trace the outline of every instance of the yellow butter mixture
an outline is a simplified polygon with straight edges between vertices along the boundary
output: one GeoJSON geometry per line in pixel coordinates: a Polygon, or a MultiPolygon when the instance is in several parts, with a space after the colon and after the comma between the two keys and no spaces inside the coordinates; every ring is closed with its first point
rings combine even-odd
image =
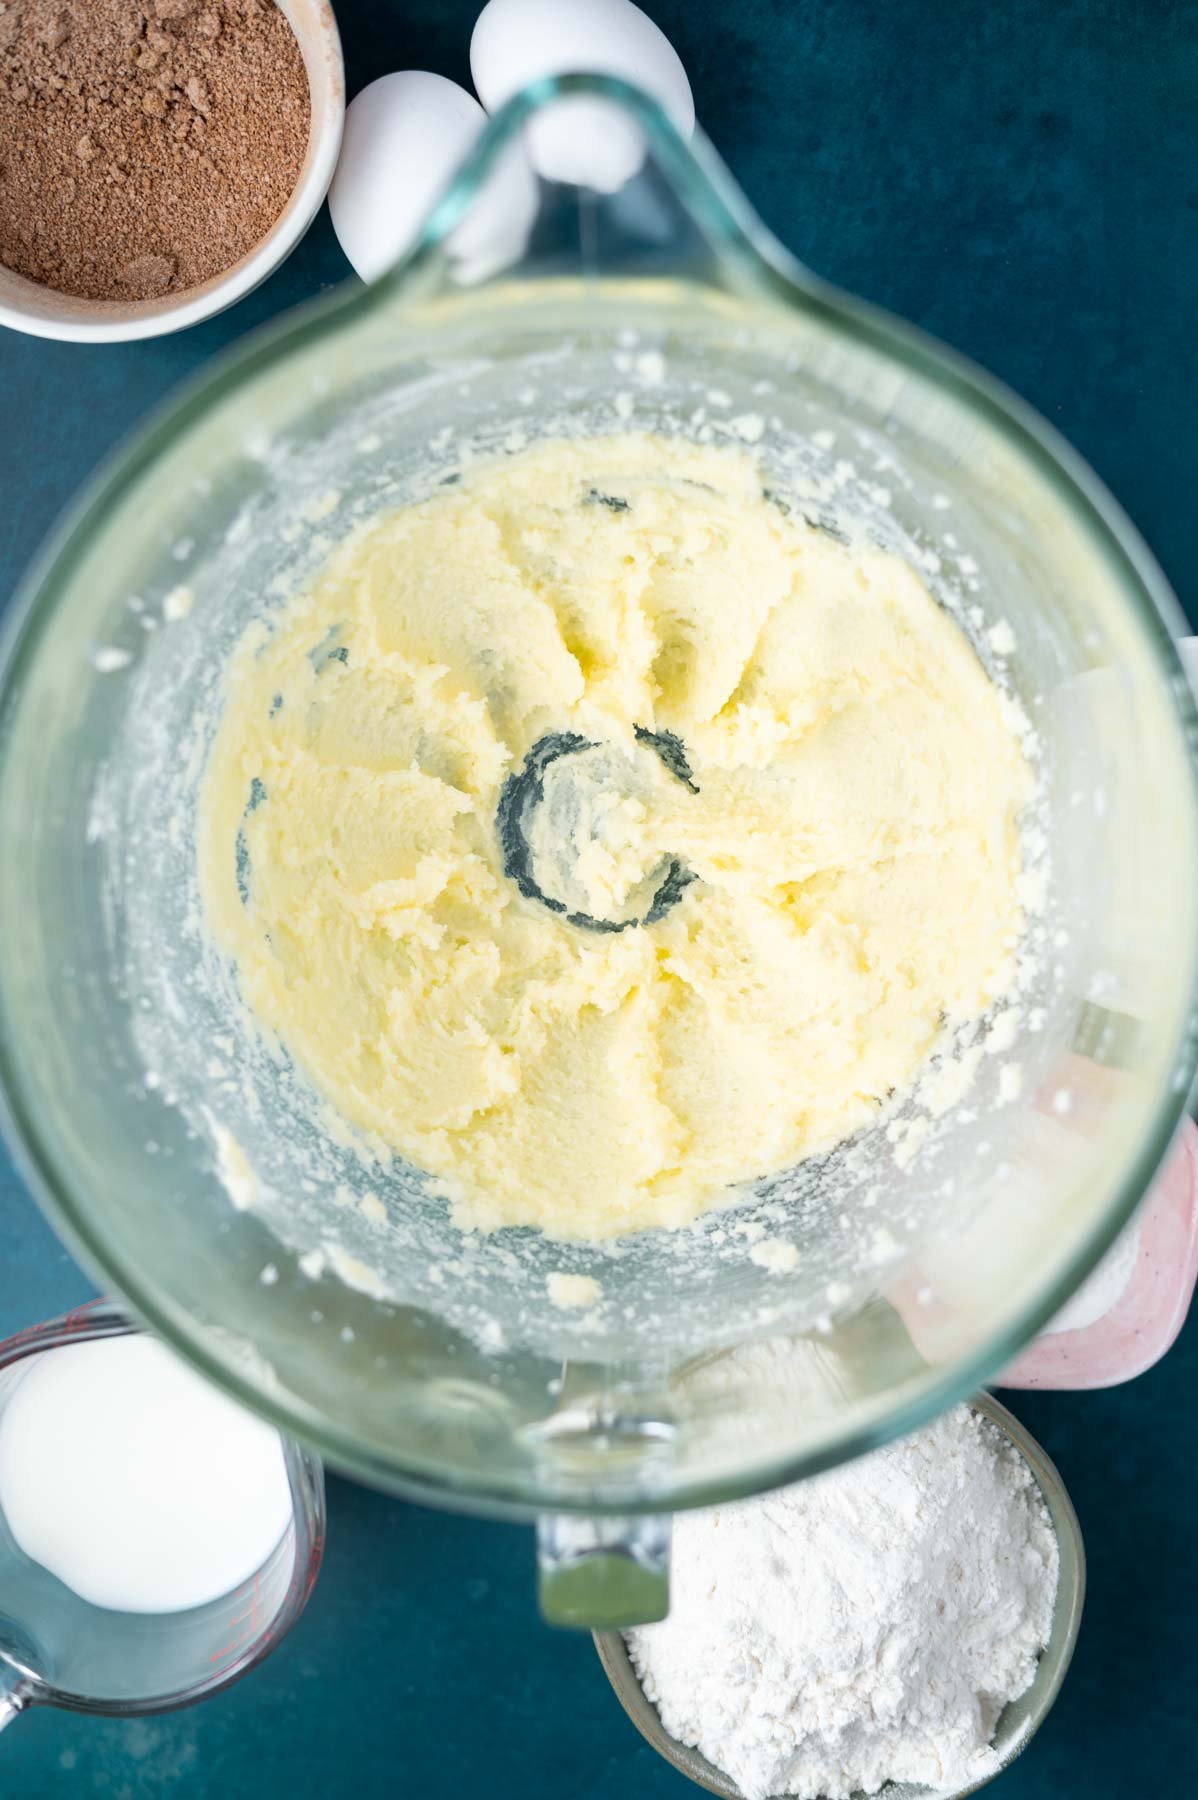
{"type": "Polygon", "coordinates": [[[234,656],[203,789],[198,854],[208,930],[234,966],[243,998],[340,1114],[434,1177],[464,1226],[534,1225],[555,1236],[593,1238],[688,1222],[738,1184],[783,1169],[868,1125],[893,1093],[910,1085],[947,1028],[981,1013],[1010,986],[1020,931],[1018,811],[1030,793],[1030,772],[974,650],[903,559],[829,535],[769,495],[748,455],[643,437],[546,444],[469,471],[431,498],[373,519],[342,544],[304,594],[249,626],[234,656]]]}

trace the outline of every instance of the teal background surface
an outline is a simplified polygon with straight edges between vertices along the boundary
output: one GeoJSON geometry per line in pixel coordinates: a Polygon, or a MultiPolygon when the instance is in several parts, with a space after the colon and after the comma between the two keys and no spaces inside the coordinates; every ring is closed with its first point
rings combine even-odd
{"type": "MultiPolygon", "coordinates": [[[[1119,496],[1160,558],[1192,620],[1198,618],[1198,308],[1198,2],[1187,0],[725,0],[654,0],[650,8],[688,64],[700,120],[769,226],[816,271],[916,321],[1000,374],[1071,438],[1119,496]]],[[[0,1738],[0,1795],[6,1800],[150,1800],[164,1793],[255,1800],[300,1794],[371,1800],[491,1794],[504,1800],[684,1800],[689,1789],[625,1723],[586,1639],[552,1633],[536,1619],[530,1533],[420,1510],[332,1478],[326,1567],[306,1614],[287,1643],[252,1677],[200,1709],[126,1725],[34,1711],[0,1738]]],[[[1190,1325],[1164,1363],[1129,1387],[1100,1394],[1013,1396],[1015,1409],[1058,1461],[1088,1537],[1091,1585],[1076,1663],[1039,1739],[1001,1780],[1002,1800],[1111,1800],[1190,1791],[1198,1702],[1192,1620],[1198,1605],[1194,1489],[1198,1326],[1190,1325]]],[[[56,514],[98,459],[176,382],[265,318],[347,277],[325,213],[283,269],[233,311],[177,337],[117,347],[63,346],[0,332],[0,605],[56,514]]],[[[467,82],[472,0],[337,0],[351,91],[390,69],[422,66],[467,82]]],[[[0,1151],[0,1337],[85,1297],[90,1285],[58,1246],[0,1151]]]]}

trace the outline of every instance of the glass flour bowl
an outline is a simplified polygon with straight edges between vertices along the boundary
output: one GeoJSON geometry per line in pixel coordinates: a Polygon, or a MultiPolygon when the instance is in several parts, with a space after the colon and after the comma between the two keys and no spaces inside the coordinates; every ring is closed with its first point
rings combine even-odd
{"type": "Polygon", "coordinates": [[[0,700],[0,1058],[12,1140],[33,1188],[67,1241],[157,1331],[231,1392],[363,1479],[441,1503],[541,1520],[542,1603],[550,1617],[617,1625],[661,1613],[669,1511],[795,1479],[911,1427],[1004,1364],[1094,1265],[1149,1184],[1179,1121],[1194,1071],[1198,856],[1194,705],[1171,642],[1182,616],[1157,566],[1110,496],[1052,431],[991,380],[910,328],[824,286],[769,239],[706,144],[685,145],[653,103],[613,79],[574,76],[535,85],[492,121],[403,264],[372,288],[335,294],[238,348],[157,416],[100,476],[33,570],[9,626],[0,700]],[[845,519],[911,558],[1010,694],[1011,715],[1034,745],[1039,792],[1026,832],[1035,913],[1020,1004],[986,1032],[968,1100],[933,1119],[910,1103],[876,1131],[766,1183],[688,1230],[597,1246],[554,1243],[526,1230],[462,1237],[416,1171],[379,1155],[321,1110],[282,1049],[248,1032],[206,946],[196,887],[191,828],[226,655],[252,615],[270,612],[360,518],[454,479],[464,459],[552,436],[650,430],[752,448],[772,495],[834,532],[845,519]],[[531,171],[533,114],[579,106],[607,109],[641,167],[614,193],[556,185],[531,171]],[[558,1271],[597,1279],[603,1303],[578,1313],[553,1306],[546,1277],[558,1271]],[[748,1253],[763,1236],[797,1246],[794,1268],[762,1267],[748,1253]],[[806,1378],[768,1348],[779,1335],[807,1340],[806,1378]]]}

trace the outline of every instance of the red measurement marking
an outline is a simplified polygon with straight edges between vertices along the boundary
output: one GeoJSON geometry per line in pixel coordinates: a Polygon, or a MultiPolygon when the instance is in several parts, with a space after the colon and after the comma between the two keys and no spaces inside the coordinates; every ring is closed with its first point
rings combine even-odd
{"type": "Polygon", "coordinates": [[[235,1593],[232,1600],[236,1607],[248,1602],[245,1610],[233,1613],[229,1619],[230,1638],[209,1656],[210,1663],[216,1663],[243,1647],[250,1633],[237,1629],[248,1621],[253,1622],[255,1613],[257,1576],[252,1584],[235,1593]]]}

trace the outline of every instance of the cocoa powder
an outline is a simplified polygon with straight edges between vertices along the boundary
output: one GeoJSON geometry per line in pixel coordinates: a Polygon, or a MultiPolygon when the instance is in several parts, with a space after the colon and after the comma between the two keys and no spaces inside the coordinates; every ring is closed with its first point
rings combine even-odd
{"type": "Polygon", "coordinates": [[[307,146],[311,107],[305,70],[294,32],[273,0],[0,0],[0,264],[63,293],[95,300],[140,300],[200,284],[239,261],[267,234],[294,191],[307,146]]]}

